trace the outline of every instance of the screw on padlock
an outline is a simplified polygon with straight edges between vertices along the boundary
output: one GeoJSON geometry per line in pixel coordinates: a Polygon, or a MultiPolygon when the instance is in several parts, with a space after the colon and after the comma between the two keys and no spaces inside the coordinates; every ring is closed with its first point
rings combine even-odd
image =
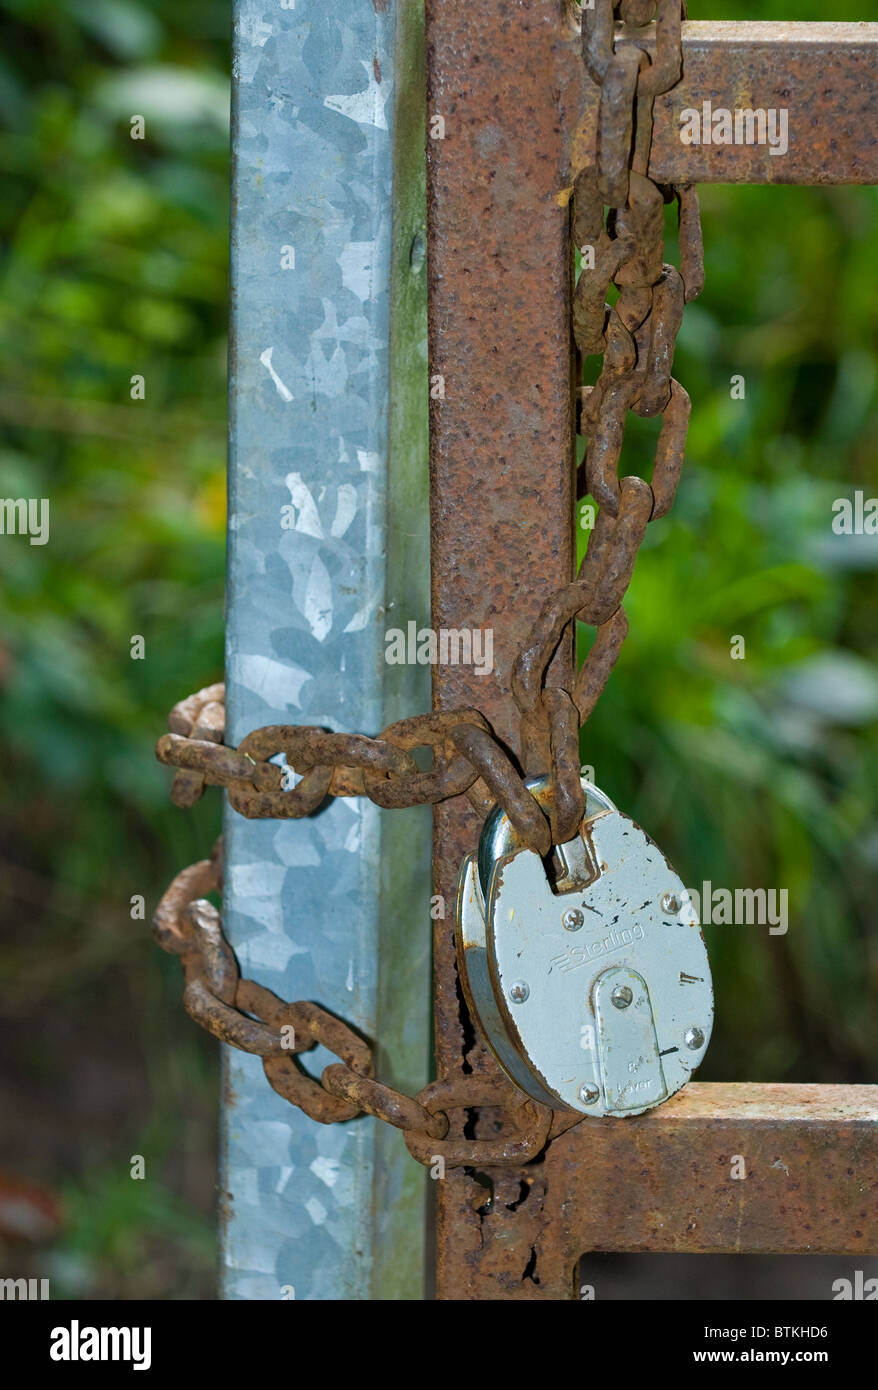
{"type": "MultiPolygon", "coordinates": [[[[522,1090],[544,1104],[594,1115],[635,1115],[652,1108],[679,1090],[703,1058],[713,1023],[713,998],[707,951],[684,885],[648,836],[598,789],[583,779],[586,807],[578,836],[557,848],[558,872],[553,877],[538,854],[519,846],[507,816],[498,807],[486,818],[476,855],[468,856],[461,867],[456,916],[456,937],[461,979],[467,1001],[502,1068],[522,1090]]],[[[542,777],[526,784],[538,801],[545,806],[550,782],[542,777]]]]}

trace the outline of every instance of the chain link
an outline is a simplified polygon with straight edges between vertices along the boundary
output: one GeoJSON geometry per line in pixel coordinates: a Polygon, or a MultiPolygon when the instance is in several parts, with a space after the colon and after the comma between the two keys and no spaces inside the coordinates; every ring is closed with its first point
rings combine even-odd
{"type": "Polygon", "coordinates": [[[182,870],[166,891],[153,918],[153,935],[163,950],[179,956],[184,971],[184,1007],[191,1017],[221,1042],[259,1056],[271,1088],[316,1121],[330,1125],[368,1113],[403,1130],[411,1152],[428,1166],[440,1159],[452,1166],[520,1163],[536,1156],[544,1145],[553,1122],[553,1111],[521,1097],[510,1083],[501,1081],[480,1082],[476,1100],[467,1087],[433,1083],[414,1099],[375,1079],[372,1048],[360,1035],[328,1011],[309,1001],[288,1003],[254,981],[242,979],[234,952],[223,934],[219,913],[204,895],[222,890],[222,846],[218,840],[211,857],[182,870]],[[476,1104],[497,1109],[504,1121],[503,1134],[489,1141],[465,1138],[462,1123],[458,1135],[450,1135],[449,1111],[461,1111],[476,1104]],[[319,1083],[300,1067],[297,1057],[320,1043],[340,1060],[324,1068],[319,1083]]]}
{"type": "MultiPolygon", "coordinates": [[[[571,306],[574,337],[580,358],[603,356],[596,384],[579,389],[577,428],[588,439],[579,494],[590,494],[600,509],[577,577],[546,600],[512,668],[512,693],[521,718],[521,765],[517,767],[483,716],[474,709],[435,712],[394,722],[375,739],[308,726],[269,725],[253,731],[235,749],[224,745],[224,686],[208,686],[175,706],[155,752],[160,761],[177,769],[171,793],[176,805],[192,806],[208,784],[226,787],[232,808],[247,817],[299,817],[311,814],[329,796],[365,796],[384,808],[439,802],[465,793],[482,815],[495,802],[504,809],[522,844],[544,855],[576,834],[585,809],[580,777],[579,730],[591,715],[617,660],[629,626],[622,605],[648,524],[670,511],[680,477],[691,406],[686,390],[672,377],[674,350],[685,303],[697,296],[705,283],[698,197],[693,186],[665,187],[649,179],[654,100],[679,82],[682,66],[681,23],[686,11],[680,0],[598,0],[581,11],[583,61],[601,92],[595,157],[575,176],[572,231],[584,261],[571,306]],[[618,475],[629,412],[662,418],[651,479],[618,475]],[[547,682],[552,657],[578,621],[596,628],[594,641],[570,691],[547,682]],[[681,269],[664,262],[664,207],[677,201],[681,269]],[[545,813],[525,785],[525,776],[548,771],[551,783],[545,813]],[[429,748],[433,765],[420,771],[412,752],[429,748]],[[284,754],[286,769],[272,760],[284,754]]],[[[260,1056],[271,1087],[316,1120],[332,1124],[366,1111],[404,1130],[409,1150],[423,1163],[525,1163],[572,1120],[524,1098],[509,1082],[470,1077],[432,1083],[414,1100],[375,1080],[370,1046],[344,1023],[313,1003],[288,1003],[241,975],[215,909],[203,896],[220,885],[220,851],[212,857],[183,871],[168,888],[154,919],[154,933],[162,948],[180,955],[185,975],[184,1004],[191,1016],[222,1041],[260,1056]],[[497,1107],[505,1118],[501,1136],[487,1142],[450,1136],[449,1110],[497,1107]],[[339,1058],[316,1082],[298,1066],[296,1055],[320,1042],[339,1058]]]]}

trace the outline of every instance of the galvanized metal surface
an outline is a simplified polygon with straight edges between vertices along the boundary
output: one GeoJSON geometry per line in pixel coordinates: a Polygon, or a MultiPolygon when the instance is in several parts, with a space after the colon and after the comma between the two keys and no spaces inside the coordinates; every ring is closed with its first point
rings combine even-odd
{"type": "MultiPolygon", "coordinates": [[[[874,117],[878,85],[878,23],[796,23],[691,21],[683,25],[683,77],[672,93],[656,98],[654,137],[648,172],[652,179],[669,184],[693,183],[869,184],[878,182],[878,139],[874,117]],[[682,111],[701,110],[708,101],[714,110],[788,111],[789,150],[773,156],[768,142],[686,145],[680,139],[682,111]]],[[[582,101],[587,111],[576,146],[578,166],[596,149],[599,93],[588,77],[583,77],[582,101]]],[[[572,40],[568,51],[571,71],[581,71],[578,47],[572,40]]]]}
{"type": "MultiPolygon", "coordinates": [[[[384,604],[405,602],[407,616],[424,621],[425,536],[413,542],[404,587],[387,570],[388,407],[396,3],[298,1],[296,8],[239,0],[235,6],[232,422],[227,676],[230,741],[237,743],[259,723],[302,723],[376,732],[397,712],[392,700],[425,702],[424,668],[388,668],[384,662],[384,604]],[[390,676],[399,673],[407,688],[389,693],[390,676]]],[[[424,813],[408,812],[405,911],[381,871],[381,811],[366,800],[346,800],[299,822],[248,821],[227,812],[225,922],[244,973],[283,996],[316,1001],[393,1046],[392,1079],[416,1089],[426,1080],[427,922],[429,918],[424,813]],[[377,1017],[399,1001],[393,1024],[377,1017]]],[[[401,1135],[389,1130],[376,1150],[374,1119],[327,1127],[290,1108],[266,1083],[260,1058],[236,1052],[226,1058],[222,1180],[224,1297],[328,1299],[411,1296],[421,1287],[424,1174],[406,1155],[401,1135]]],[[[417,453],[395,458],[401,492],[417,493],[417,453]]],[[[416,440],[416,413],[396,399],[416,440]]],[[[333,1055],[324,1050],[308,1068],[317,1074],[333,1055]]],[[[412,244],[418,220],[396,230],[412,244]]],[[[409,514],[406,530],[418,534],[418,521],[409,514]]]]}

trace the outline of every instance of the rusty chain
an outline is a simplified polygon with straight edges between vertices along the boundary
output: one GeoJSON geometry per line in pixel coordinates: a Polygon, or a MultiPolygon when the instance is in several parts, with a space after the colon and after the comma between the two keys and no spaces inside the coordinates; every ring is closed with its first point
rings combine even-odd
{"type": "MultiPolygon", "coordinates": [[[[224,686],[212,685],[174,706],[155,755],[176,770],[171,797],[180,806],[193,805],[208,784],[226,787],[232,808],[247,817],[303,817],[331,796],[365,796],[386,809],[432,803],[465,794],[480,813],[499,802],[523,844],[543,855],[576,834],[584,813],[578,737],[605,687],[629,628],[622,604],[648,523],[668,513],[680,478],[690,411],[689,396],[672,375],[674,348],[685,304],[703,288],[703,252],[697,194],[693,186],[662,187],[648,177],[655,98],[680,81],[682,0],[597,0],[582,11],[582,60],[600,91],[596,156],[574,175],[573,238],[584,262],[573,299],[573,332],[579,355],[604,358],[597,382],[579,391],[578,429],[588,440],[581,487],[600,507],[577,577],[546,600],[513,667],[512,692],[521,717],[521,767],[516,767],[484,717],[474,709],[435,712],[398,721],[373,738],[307,726],[268,725],[247,735],[236,749],[224,745],[224,686]],[[651,480],[617,476],[628,412],[662,418],[651,480]],[[595,639],[570,691],[547,681],[552,656],[578,621],[595,627],[595,639]],[[678,203],[680,270],[664,262],[664,206],[678,203]],[[525,776],[550,771],[546,813],[527,789],[525,776]],[[422,772],[412,755],[415,748],[430,748],[433,766],[422,772]],[[286,769],[271,760],[283,753],[286,769]]],[[[192,1017],[221,1041],[259,1055],[272,1088],[317,1121],[333,1124],[366,1112],[402,1129],[411,1154],[426,1165],[441,1157],[450,1165],[521,1163],[537,1155],[548,1140],[581,1117],[538,1105],[505,1080],[463,1077],[431,1084],[414,1100],[375,1080],[371,1048],[352,1028],[311,1002],[286,1003],[254,981],[243,980],[215,909],[203,895],[220,888],[220,849],[178,875],[161,901],[152,925],[159,945],[182,958],[185,1007],[192,1017]],[[499,1139],[449,1138],[449,1113],[473,1107],[500,1109],[505,1122],[499,1139]],[[317,1082],[301,1069],[295,1058],[320,1042],[338,1057],[317,1082]]]]}
{"type": "Polygon", "coordinates": [[[236,957],[223,933],[219,913],[204,895],[221,891],[222,852],[219,840],[211,857],[184,869],[167,889],[153,918],[153,934],[161,948],[180,957],[184,975],[184,1007],[191,1017],[220,1041],[261,1058],[266,1077],[273,1089],[315,1121],[329,1124],[349,1120],[365,1111],[404,1131],[406,1144],[413,1156],[428,1167],[441,1158],[451,1167],[479,1163],[521,1163],[539,1153],[550,1135],[569,1127],[569,1120],[519,1094],[511,1083],[498,1078],[462,1078],[429,1084],[415,1099],[375,1080],[371,1047],[353,1029],[318,1005],[305,1001],[287,1003],[265,987],[241,977],[236,957]],[[501,1137],[489,1141],[449,1137],[449,1113],[474,1107],[500,1111],[505,1121],[501,1137]],[[340,1060],[324,1068],[319,1083],[298,1065],[297,1056],[320,1043],[340,1060]]]}

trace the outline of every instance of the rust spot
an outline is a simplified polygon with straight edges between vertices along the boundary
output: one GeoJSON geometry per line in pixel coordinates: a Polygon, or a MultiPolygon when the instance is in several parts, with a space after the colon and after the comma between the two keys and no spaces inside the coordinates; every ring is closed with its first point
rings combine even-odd
{"type": "Polygon", "coordinates": [[[380,84],[382,80],[381,68],[377,52],[373,58],[373,72],[377,83],[380,84]]]}
{"type": "Polygon", "coordinates": [[[233,1194],[226,1190],[219,1192],[218,1203],[218,1220],[221,1231],[225,1230],[231,1221],[233,1214],[233,1194]]]}

